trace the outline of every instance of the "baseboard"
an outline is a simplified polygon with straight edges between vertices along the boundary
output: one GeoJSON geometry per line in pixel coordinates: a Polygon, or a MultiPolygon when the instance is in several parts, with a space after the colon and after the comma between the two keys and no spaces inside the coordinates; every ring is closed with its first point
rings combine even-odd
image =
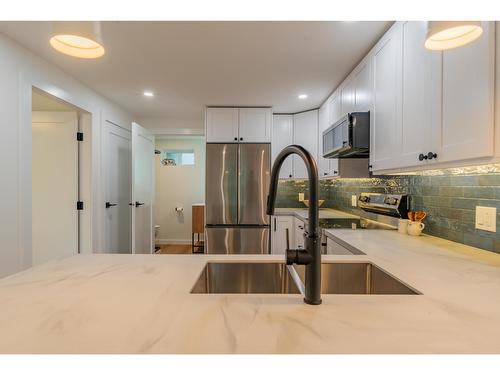
{"type": "Polygon", "coordinates": [[[191,240],[189,239],[157,239],[155,242],[156,244],[163,245],[171,244],[174,245],[182,245],[191,244],[191,240]]]}

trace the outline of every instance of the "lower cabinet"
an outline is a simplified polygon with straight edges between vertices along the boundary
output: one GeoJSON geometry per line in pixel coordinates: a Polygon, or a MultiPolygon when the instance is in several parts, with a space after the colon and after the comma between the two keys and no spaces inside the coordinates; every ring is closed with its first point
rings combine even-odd
{"type": "Polygon", "coordinates": [[[287,240],[286,239],[286,230],[288,229],[289,234],[290,248],[295,248],[295,239],[294,216],[273,216],[272,221],[272,229],[271,233],[272,237],[272,243],[271,254],[285,254],[287,240]]]}

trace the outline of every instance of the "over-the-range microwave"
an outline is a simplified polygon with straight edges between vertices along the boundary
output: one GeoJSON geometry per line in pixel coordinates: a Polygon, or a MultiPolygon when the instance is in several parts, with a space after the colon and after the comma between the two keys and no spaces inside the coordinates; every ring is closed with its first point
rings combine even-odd
{"type": "Polygon", "coordinates": [[[365,158],[369,156],[370,132],[370,112],[353,112],[345,115],[337,121],[330,127],[324,131],[322,135],[323,139],[323,157],[328,158],[365,158]]]}

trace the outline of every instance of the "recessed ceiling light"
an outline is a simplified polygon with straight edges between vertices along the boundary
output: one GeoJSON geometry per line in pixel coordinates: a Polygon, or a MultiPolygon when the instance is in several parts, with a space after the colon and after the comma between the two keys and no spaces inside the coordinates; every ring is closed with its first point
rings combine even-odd
{"type": "Polygon", "coordinates": [[[306,94],[300,94],[299,93],[298,98],[302,100],[307,99],[308,95],[306,94]]]}
{"type": "Polygon", "coordinates": [[[56,50],[64,54],[78,58],[91,59],[103,56],[105,52],[102,42],[100,30],[100,24],[97,22],[58,22],[54,23],[50,41],[51,46],[56,50]]]}
{"type": "Polygon", "coordinates": [[[143,94],[144,96],[149,97],[154,97],[154,93],[150,91],[144,91],[143,94]]]}

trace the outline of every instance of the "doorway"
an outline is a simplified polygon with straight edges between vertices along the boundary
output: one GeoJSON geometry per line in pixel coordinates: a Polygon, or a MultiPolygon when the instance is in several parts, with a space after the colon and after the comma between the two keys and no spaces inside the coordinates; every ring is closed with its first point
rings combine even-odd
{"type": "Polygon", "coordinates": [[[43,91],[33,87],[32,92],[32,265],[35,266],[51,260],[78,254],[83,247],[89,246],[89,240],[82,238],[82,219],[79,212],[83,209],[80,179],[81,174],[82,132],[82,121],[89,121],[90,114],[43,91]]]}
{"type": "MultiPolygon", "coordinates": [[[[156,236],[155,240],[157,253],[164,254],[193,254],[193,238],[195,244],[203,244],[204,222],[200,223],[200,229],[196,229],[195,220],[204,220],[203,215],[197,215],[198,210],[203,207],[205,199],[205,138],[201,136],[157,136],[155,145],[157,156],[155,162],[156,183],[155,188],[155,205],[154,220],[156,236]]],[[[194,252],[202,252],[204,247],[194,248],[194,252]]]]}

